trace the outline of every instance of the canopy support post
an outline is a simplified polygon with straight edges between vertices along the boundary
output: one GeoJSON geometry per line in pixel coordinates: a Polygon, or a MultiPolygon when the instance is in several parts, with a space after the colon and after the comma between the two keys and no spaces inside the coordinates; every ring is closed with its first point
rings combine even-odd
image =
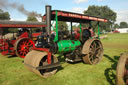
{"type": "Polygon", "coordinates": [[[70,23],[71,25],[71,39],[72,37],[72,30],[73,32],[72,27],[72,22],[70,23]]]}
{"type": "Polygon", "coordinates": [[[98,39],[100,39],[100,30],[99,21],[98,24],[98,39]]]}
{"type": "Polygon", "coordinates": [[[54,39],[54,42],[58,41],[58,12],[56,10],[55,20],[56,18],[56,35],[54,39]]]}
{"type": "Polygon", "coordinates": [[[80,40],[82,40],[82,26],[80,21],[80,40]]]}

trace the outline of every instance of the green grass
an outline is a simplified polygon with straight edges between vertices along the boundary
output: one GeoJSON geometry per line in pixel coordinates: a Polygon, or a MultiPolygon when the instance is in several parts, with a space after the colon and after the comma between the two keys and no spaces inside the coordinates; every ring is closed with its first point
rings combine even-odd
{"type": "Polygon", "coordinates": [[[62,65],[62,69],[58,71],[55,75],[47,79],[39,77],[39,76],[27,70],[22,63],[23,59],[22,59],[18,57],[14,57],[8,58],[8,56],[4,56],[0,55],[0,85],[114,85],[115,83],[115,76],[116,72],[115,71],[117,62],[120,55],[120,53],[122,53],[128,51],[128,43],[127,45],[128,39],[128,34],[108,34],[108,38],[104,39],[101,40],[103,44],[104,48],[104,55],[102,60],[99,64],[95,65],[93,65],[83,64],[82,62],[75,64],[63,63],[62,65]]]}

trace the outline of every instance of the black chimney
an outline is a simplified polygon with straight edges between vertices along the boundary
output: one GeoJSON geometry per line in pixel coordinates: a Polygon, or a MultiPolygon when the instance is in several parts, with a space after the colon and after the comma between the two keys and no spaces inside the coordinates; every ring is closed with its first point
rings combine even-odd
{"type": "Polygon", "coordinates": [[[46,19],[47,29],[46,27],[47,31],[47,32],[49,36],[48,42],[50,42],[51,32],[51,6],[50,5],[46,5],[45,10],[46,8],[46,19]]]}

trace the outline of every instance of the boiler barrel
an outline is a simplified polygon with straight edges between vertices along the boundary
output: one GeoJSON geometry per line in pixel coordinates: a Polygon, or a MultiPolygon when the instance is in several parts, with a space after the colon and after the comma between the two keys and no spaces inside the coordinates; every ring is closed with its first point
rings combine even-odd
{"type": "Polygon", "coordinates": [[[77,40],[62,40],[57,43],[58,49],[57,53],[63,53],[70,52],[74,50],[79,46],[81,45],[81,42],[77,40]]]}

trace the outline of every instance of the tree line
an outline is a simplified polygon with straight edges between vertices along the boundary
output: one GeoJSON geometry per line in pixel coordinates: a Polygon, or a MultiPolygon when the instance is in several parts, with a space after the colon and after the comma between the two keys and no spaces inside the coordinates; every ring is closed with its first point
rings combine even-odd
{"type": "Polygon", "coordinates": [[[116,24],[118,23],[114,24],[114,28],[116,29],[121,28],[128,28],[128,23],[126,22],[120,22],[120,24],[116,24]]]}
{"type": "MultiPolygon", "coordinates": [[[[87,10],[84,10],[84,14],[87,15],[96,17],[100,17],[103,18],[108,19],[108,22],[107,23],[101,22],[99,23],[100,27],[100,30],[103,31],[103,30],[107,31],[111,31],[113,27],[114,28],[128,28],[128,23],[126,22],[120,22],[120,24],[115,23],[116,21],[117,15],[118,14],[109,7],[107,6],[100,6],[92,5],[90,6],[89,6],[87,10]]],[[[0,11],[0,20],[8,20],[12,19],[10,18],[10,14],[8,12],[4,12],[1,8],[0,11]]],[[[66,22],[59,22],[58,27],[60,30],[68,30],[68,26],[66,22]]],[[[82,27],[89,27],[91,23],[91,27],[95,29],[99,28],[98,27],[98,25],[96,21],[89,23],[85,25],[86,24],[82,24],[82,27]]],[[[27,21],[38,21],[38,19],[36,17],[32,16],[28,16],[26,20],[27,21]]],[[[6,29],[5,29],[6,32],[16,31],[11,29],[10,30],[6,29]]],[[[74,25],[73,28],[74,29],[79,27],[79,24],[78,26],[74,25]]]]}

